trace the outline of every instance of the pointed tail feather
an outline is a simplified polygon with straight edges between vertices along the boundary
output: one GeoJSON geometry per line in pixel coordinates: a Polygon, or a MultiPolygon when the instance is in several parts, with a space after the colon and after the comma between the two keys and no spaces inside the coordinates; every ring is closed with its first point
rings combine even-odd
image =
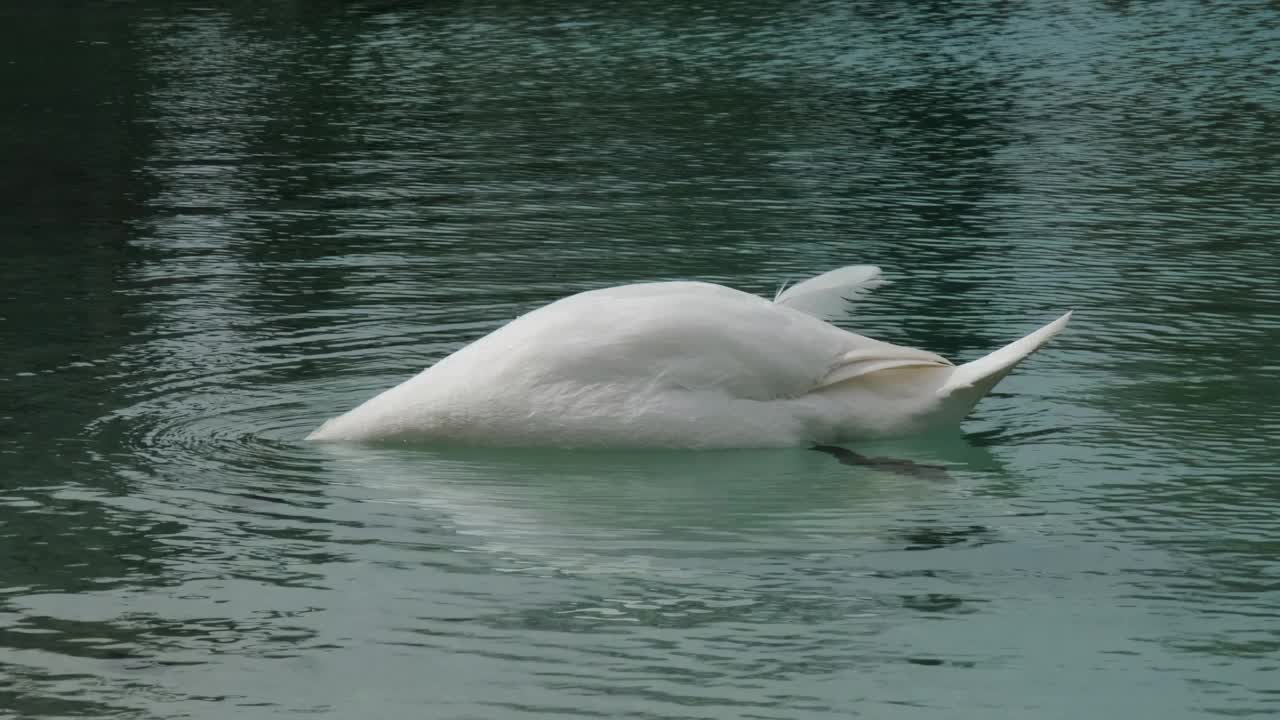
{"type": "Polygon", "coordinates": [[[946,398],[945,403],[966,413],[1021,361],[1041,347],[1064,328],[1072,316],[1070,311],[1059,318],[1026,336],[974,361],[958,366],[937,392],[940,397],[946,398]]]}

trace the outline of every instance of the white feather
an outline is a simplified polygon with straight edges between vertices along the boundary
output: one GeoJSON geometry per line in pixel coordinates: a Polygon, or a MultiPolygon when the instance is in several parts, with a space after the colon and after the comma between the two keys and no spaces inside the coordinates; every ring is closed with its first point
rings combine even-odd
{"type": "Polygon", "coordinates": [[[856,265],[836,269],[781,290],[774,299],[775,303],[827,320],[845,319],[850,316],[853,304],[874,289],[888,283],[882,278],[880,267],[870,265],[856,265]]]}

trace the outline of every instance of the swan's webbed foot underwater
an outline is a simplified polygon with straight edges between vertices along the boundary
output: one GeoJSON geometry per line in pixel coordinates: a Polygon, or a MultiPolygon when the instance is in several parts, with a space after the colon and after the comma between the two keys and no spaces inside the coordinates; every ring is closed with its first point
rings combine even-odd
{"type": "Polygon", "coordinates": [[[814,445],[810,449],[832,455],[840,462],[847,465],[871,467],[910,476],[938,480],[944,480],[950,478],[944,466],[920,463],[909,460],[884,457],[869,457],[843,447],[830,445],[814,445]]]}

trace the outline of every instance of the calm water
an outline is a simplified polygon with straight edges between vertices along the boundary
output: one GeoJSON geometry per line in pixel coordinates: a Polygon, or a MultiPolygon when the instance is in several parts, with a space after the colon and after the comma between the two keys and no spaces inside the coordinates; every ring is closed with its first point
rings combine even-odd
{"type": "Polygon", "coordinates": [[[180,3],[10,3],[0,11],[0,548],[0,715],[22,717],[645,718],[1178,718],[1280,714],[1280,252],[1280,12],[1274,4],[1242,2],[735,2],[662,5],[481,2],[236,3],[230,11],[180,3]],[[520,313],[572,291],[651,278],[703,278],[758,292],[853,261],[879,263],[894,281],[863,307],[857,330],[968,360],[1074,307],[1075,324],[980,407],[955,442],[864,448],[950,466],[943,482],[869,472],[805,450],[696,453],[459,452],[308,446],[299,439],[316,425],[520,313]]]}

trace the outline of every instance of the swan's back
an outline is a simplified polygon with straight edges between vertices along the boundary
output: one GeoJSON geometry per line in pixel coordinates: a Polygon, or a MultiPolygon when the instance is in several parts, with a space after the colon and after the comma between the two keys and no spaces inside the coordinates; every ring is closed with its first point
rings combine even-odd
{"type": "Polygon", "coordinates": [[[312,438],[379,439],[407,438],[481,444],[501,437],[503,444],[712,446],[716,445],[794,445],[800,424],[784,409],[770,403],[805,394],[857,337],[809,315],[730,288],[691,281],[630,285],[576,294],[530,312],[317,430],[312,438]]]}
{"type": "MultiPolygon", "coordinates": [[[[535,373],[538,380],[621,384],[693,391],[721,391],[738,398],[768,400],[799,395],[812,388],[815,380],[850,344],[852,335],[813,317],[736,290],[708,284],[680,282],[624,286],[574,295],[521,317],[492,336],[511,355],[502,367],[517,377],[535,373]]],[[[482,355],[491,357],[496,347],[486,342],[463,357],[472,363],[482,355]]]]}

